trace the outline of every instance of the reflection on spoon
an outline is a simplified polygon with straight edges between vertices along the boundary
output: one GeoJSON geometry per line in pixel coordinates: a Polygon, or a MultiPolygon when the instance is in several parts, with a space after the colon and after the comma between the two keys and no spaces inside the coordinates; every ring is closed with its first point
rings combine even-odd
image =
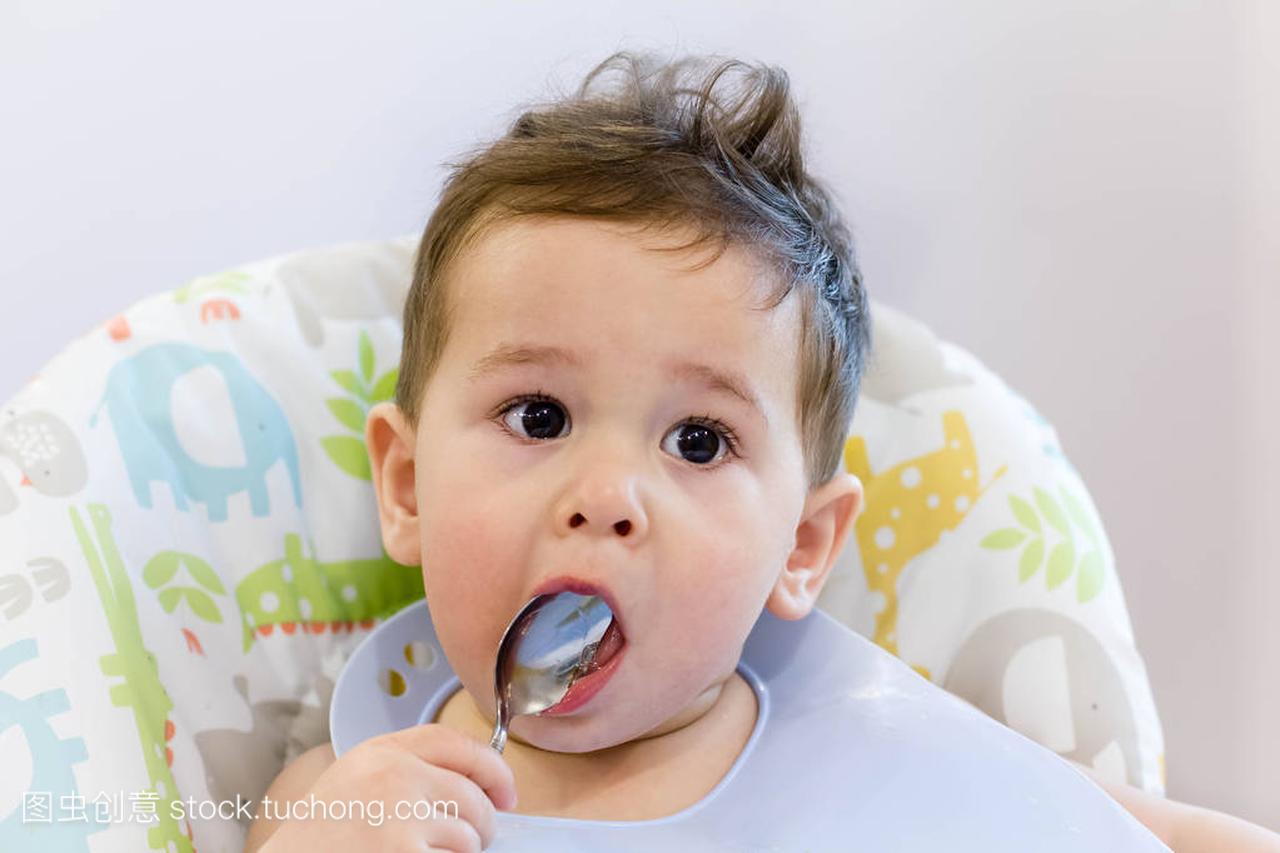
{"type": "MultiPolygon", "coordinates": [[[[495,667],[496,725],[490,745],[500,752],[504,750],[510,720],[519,715],[572,710],[557,708],[579,678],[594,671],[598,652],[613,620],[613,613],[600,597],[564,591],[558,593],[535,596],[521,608],[508,626],[499,645],[495,667]]],[[[616,626],[607,644],[610,650],[621,644],[616,626]]],[[[570,696],[575,705],[582,705],[589,696],[570,696]]]]}

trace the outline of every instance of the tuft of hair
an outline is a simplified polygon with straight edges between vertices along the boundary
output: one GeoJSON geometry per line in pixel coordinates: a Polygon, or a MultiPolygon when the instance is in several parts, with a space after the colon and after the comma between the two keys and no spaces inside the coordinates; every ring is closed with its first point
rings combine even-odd
{"type": "Polygon", "coordinates": [[[764,308],[772,309],[796,289],[801,300],[800,367],[796,408],[809,487],[825,483],[842,468],[842,457],[871,343],[869,307],[848,230],[828,189],[805,170],[799,113],[783,68],[706,55],[667,60],[650,53],[619,51],[594,66],[574,93],[523,109],[503,136],[455,161],[421,239],[403,317],[404,335],[395,401],[409,422],[417,426],[422,394],[448,341],[450,309],[444,280],[451,263],[494,224],[518,216],[586,217],[653,228],[692,227],[694,240],[669,249],[675,252],[713,242],[719,247],[709,264],[732,244],[750,249],[775,272],[778,284],[764,308]]]}

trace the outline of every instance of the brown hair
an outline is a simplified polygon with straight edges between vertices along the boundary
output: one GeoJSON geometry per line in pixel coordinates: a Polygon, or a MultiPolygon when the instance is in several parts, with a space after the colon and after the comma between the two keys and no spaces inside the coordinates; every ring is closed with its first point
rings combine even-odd
{"type": "Polygon", "coordinates": [[[780,284],[766,307],[775,308],[797,286],[801,297],[800,379],[796,405],[809,487],[824,483],[838,472],[871,339],[869,309],[849,234],[828,191],[803,168],[799,114],[784,69],[729,59],[707,68],[712,57],[691,56],[667,63],[651,54],[614,53],[590,71],[576,93],[523,111],[503,137],[455,163],[422,237],[403,317],[404,335],[395,402],[416,428],[423,391],[445,347],[449,327],[444,278],[450,263],[493,223],[523,215],[590,217],[651,227],[691,225],[697,237],[675,251],[715,241],[720,247],[711,262],[730,244],[750,248],[777,271],[780,284]],[[623,71],[620,88],[597,94],[592,85],[612,69],[623,71]],[[728,104],[716,97],[718,82],[727,76],[741,81],[728,104]]]}

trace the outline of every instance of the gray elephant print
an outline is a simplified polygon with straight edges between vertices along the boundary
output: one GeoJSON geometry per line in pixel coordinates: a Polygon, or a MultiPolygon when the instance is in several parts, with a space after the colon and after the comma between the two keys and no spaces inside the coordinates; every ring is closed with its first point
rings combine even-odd
{"type": "Polygon", "coordinates": [[[1071,760],[1102,771],[1097,762],[1118,751],[1124,762],[1124,782],[1141,787],[1141,768],[1137,752],[1138,730],[1122,677],[1102,644],[1079,623],[1055,611],[1027,608],[1004,612],[979,625],[967,638],[949,668],[943,686],[998,721],[1012,727],[1010,697],[1020,697],[1037,703],[1065,697],[1068,707],[1054,709],[1054,716],[1068,720],[1070,731],[1055,733],[1046,744],[1046,732],[1021,732],[1071,760]],[[1035,660],[1036,666],[1012,666],[1021,653],[1043,641],[1051,656],[1035,660]],[[1065,678],[1066,691],[1051,689],[1055,682],[1061,684],[1065,678]]]}
{"type": "MultiPolygon", "coordinates": [[[[87,482],[86,460],[80,443],[68,425],[55,415],[45,411],[32,411],[15,415],[9,411],[0,427],[0,456],[11,458],[23,474],[22,484],[33,486],[38,493],[51,497],[65,497],[80,491],[87,482]]],[[[11,512],[18,507],[18,496],[0,479],[0,516],[11,512]]]]}
{"type": "Polygon", "coordinates": [[[248,490],[253,515],[266,516],[270,510],[265,474],[279,461],[286,463],[297,507],[302,505],[298,454],[291,428],[279,404],[232,353],[204,350],[184,343],[164,343],[151,346],[115,364],[107,378],[105,391],[89,422],[93,427],[103,404],[107,405],[115,435],[137,500],[142,507],[151,508],[151,481],[168,482],[178,509],[188,511],[188,500],[206,503],[210,522],[226,521],[229,495],[248,490]],[[244,454],[244,466],[207,466],[195,460],[182,448],[170,413],[173,383],[189,371],[207,366],[216,369],[226,384],[244,454]]]}
{"type": "Polygon", "coordinates": [[[237,673],[232,679],[235,690],[250,708],[253,721],[249,731],[230,729],[212,729],[197,732],[195,736],[197,747],[203,759],[207,785],[212,799],[248,802],[260,801],[272,781],[283,767],[290,752],[304,750],[329,740],[327,706],[333,683],[323,678],[324,703],[318,708],[295,700],[269,700],[255,703],[250,701],[246,677],[237,673]]]}

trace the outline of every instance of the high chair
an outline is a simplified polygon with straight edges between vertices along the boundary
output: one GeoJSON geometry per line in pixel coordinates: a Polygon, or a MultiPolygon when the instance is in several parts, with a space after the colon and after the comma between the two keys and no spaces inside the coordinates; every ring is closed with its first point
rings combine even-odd
{"type": "MultiPolygon", "coordinates": [[[[0,802],[0,850],[20,850],[31,819],[53,821],[41,849],[90,850],[144,850],[241,849],[247,824],[244,814],[175,819],[171,803],[259,799],[285,762],[328,737],[328,702],[341,664],[373,626],[424,595],[419,569],[392,562],[382,547],[362,429],[370,405],[393,397],[402,317],[418,236],[292,252],[209,275],[142,300],[68,345],[0,410],[0,802]]],[[[820,600],[820,607],[936,683],[1042,745],[1118,781],[1164,793],[1162,731],[1102,521],[1048,421],[974,357],[897,309],[872,301],[874,347],[845,449],[845,466],[865,484],[865,508],[820,600]]]]}

